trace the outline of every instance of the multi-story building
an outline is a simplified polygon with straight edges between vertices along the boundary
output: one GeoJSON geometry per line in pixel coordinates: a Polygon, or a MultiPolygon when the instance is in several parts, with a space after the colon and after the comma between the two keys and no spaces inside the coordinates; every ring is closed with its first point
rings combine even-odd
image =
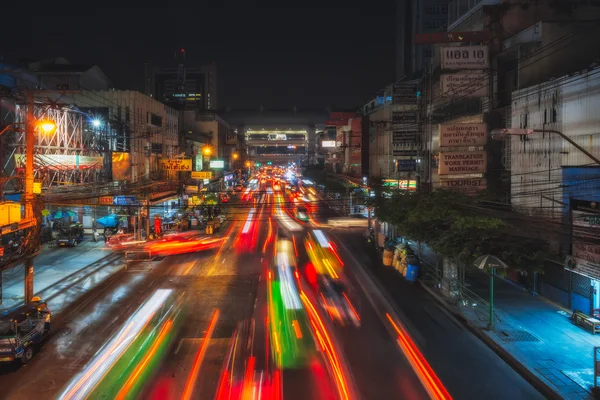
{"type": "Polygon", "coordinates": [[[447,21],[449,0],[396,0],[396,32],[395,36],[396,40],[395,59],[395,79],[400,80],[409,75],[420,72],[424,68],[428,66],[433,56],[433,47],[429,44],[415,44],[414,37],[416,33],[426,33],[435,32],[445,28],[447,21]]]}
{"type": "Polygon", "coordinates": [[[110,90],[113,86],[111,82],[97,65],[77,64],[72,64],[62,56],[57,58],[44,60],[31,63],[26,67],[30,74],[34,76],[38,86],[51,90],[110,90]]]}
{"type": "Polygon", "coordinates": [[[214,63],[203,65],[191,65],[185,61],[185,49],[180,49],[176,54],[174,66],[162,67],[149,64],[145,65],[145,93],[154,98],[177,109],[192,109],[213,110],[218,108],[217,89],[217,69],[214,63]]]}
{"type": "Polygon", "coordinates": [[[179,130],[178,111],[142,93],[134,91],[92,91],[73,94],[65,97],[71,101],[82,111],[86,113],[85,129],[97,131],[105,146],[106,157],[111,156],[111,177],[113,181],[129,180],[134,182],[158,177],[160,171],[159,162],[160,158],[171,158],[179,153],[179,130]]]}

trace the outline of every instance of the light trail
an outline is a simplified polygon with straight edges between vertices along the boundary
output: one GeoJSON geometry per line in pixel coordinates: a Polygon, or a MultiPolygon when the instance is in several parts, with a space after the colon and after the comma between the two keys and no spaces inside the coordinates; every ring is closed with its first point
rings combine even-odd
{"type": "Polygon", "coordinates": [[[76,399],[85,398],[99,383],[114,364],[129,347],[136,337],[146,326],[156,312],[165,302],[172,293],[172,289],[159,289],[153,295],[129,320],[119,333],[101,350],[81,373],[77,375],[59,399],[76,399]]]}
{"type": "Polygon", "coordinates": [[[198,375],[199,370],[208,347],[208,342],[209,342],[215,328],[219,315],[219,309],[216,309],[213,314],[207,330],[206,335],[202,343],[195,359],[193,367],[187,380],[182,398],[184,400],[191,400],[194,388],[198,375]]]}
{"type": "Polygon", "coordinates": [[[360,321],[360,317],[355,308],[348,297],[345,292],[343,292],[343,296],[347,302],[349,306],[353,312],[358,321],[360,321]]]}
{"type": "Polygon", "coordinates": [[[133,386],[136,382],[138,378],[141,373],[146,367],[148,363],[154,356],[157,350],[162,343],[172,327],[173,323],[173,320],[168,320],[162,328],[153,345],[140,364],[136,368],[125,384],[119,392],[115,398],[115,400],[122,400],[126,397],[133,386]]]}
{"type": "Polygon", "coordinates": [[[389,313],[385,313],[387,318],[398,335],[398,342],[412,367],[421,381],[424,387],[433,399],[440,400],[451,400],[452,398],[443,384],[424,357],[403,327],[399,326],[392,318],[389,313]]]}

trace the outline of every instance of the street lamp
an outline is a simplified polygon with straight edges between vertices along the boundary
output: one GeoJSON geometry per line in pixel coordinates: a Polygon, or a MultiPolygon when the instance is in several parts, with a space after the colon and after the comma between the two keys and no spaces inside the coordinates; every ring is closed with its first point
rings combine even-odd
{"type": "Polygon", "coordinates": [[[212,152],[211,148],[208,146],[204,146],[202,150],[202,153],[207,156],[210,156],[212,152]]]}
{"type": "Polygon", "coordinates": [[[534,133],[553,133],[558,135],[564,139],[576,148],[586,155],[596,163],[600,165],[600,160],[576,143],[569,137],[563,133],[557,130],[539,129],[506,128],[496,129],[492,130],[490,135],[492,139],[496,139],[499,140],[503,139],[507,136],[526,136],[530,135],[534,133]]]}
{"type": "Polygon", "coordinates": [[[53,133],[56,129],[56,125],[53,121],[49,120],[40,120],[42,121],[38,121],[36,125],[41,129],[41,131],[45,133],[45,134],[49,134],[53,133]]]}
{"type": "Polygon", "coordinates": [[[239,154],[237,153],[233,153],[232,157],[233,157],[234,160],[237,160],[239,158],[239,154]]]}
{"type": "Polygon", "coordinates": [[[101,123],[101,121],[97,119],[93,119],[92,122],[92,126],[96,128],[100,127],[101,123]]]}

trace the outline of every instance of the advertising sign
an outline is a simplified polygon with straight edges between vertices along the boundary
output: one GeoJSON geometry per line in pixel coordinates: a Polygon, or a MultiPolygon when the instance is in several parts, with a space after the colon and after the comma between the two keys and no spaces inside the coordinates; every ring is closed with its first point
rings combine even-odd
{"type": "Polygon", "coordinates": [[[286,134],[276,134],[275,136],[275,140],[287,140],[287,138],[286,134]]]}
{"type": "Polygon", "coordinates": [[[417,120],[417,112],[413,111],[400,111],[396,112],[392,112],[392,124],[416,124],[417,120]]]}
{"type": "Polygon", "coordinates": [[[411,172],[416,171],[416,167],[417,165],[416,160],[415,160],[401,159],[403,160],[398,160],[396,161],[397,165],[397,171],[402,172],[411,172]]]}
{"type": "Polygon", "coordinates": [[[113,152],[111,157],[112,167],[112,181],[125,181],[131,179],[131,169],[130,154],[126,152],[113,152]]]}
{"type": "Polygon", "coordinates": [[[460,179],[442,180],[440,183],[440,187],[444,189],[451,189],[463,192],[475,192],[479,190],[487,189],[487,178],[474,178],[472,179],[460,179]]]}
{"type": "Polygon", "coordinates": [[[233,132],[231,132],[226,135],[226,144],[229,145],[237,145],[238,140],[237,133],[233,132]]]}
{"type": "Polygon", "coordinates": [[[416,143],[418,140],[418,132],[416,131],[393,131],[392,137],[393,143],[393,144],[397,144],[416,143]]]}
{"type": "Polygon", "coordinates": [[[440,125],[440,146],[443,147],[478,146],[484,146],[487,142],[487,125],[484,123],[466,123],[462,124],[444,124],[440,125]]]}
{"type": "Polygon", "coordinates": [[[185,188],[186,192],[193,193],[197,193],[199,190],[199,186],[197,185],[186,185],[185,188]]]}
{"type": "Polygon", "coordinates": [[[392,104],[408,104],[413,105],[417,103],[417,85],[401,84],[394,84],[392,87],[392,104]]]}
{"type": "Polygon", "coordinates": [[[113,201],[113,205],[124,206],[132,205],[136,205],[137,203],[135,197],[136,196],[114,196],[113,201]]]}
{"type": "Polygon", "coordinates": [[[441,77],[441,97],[467,97],[469,98],[484,97],[488,96],[489,90],[489,74],[482,72],[472,72],[468,73],[442,74],[441,77]]]}
{"type": "Polygon", "coordinates": [[[322,141],[322,147],[325,148],[331,148],[336,147],[336,142],[335,140],[333,141],[322,141]]]}
{"type": "Polygon", "coordinates": [[[472,152],[466,151],[464,152],[448,152],[440,153],[439,168],[438,175],[453,175],[479,173],[485,173],[487,170],[487,153],[484,151],[476,151],[472,152]]]}
{"type": "Polygon", "coordinates": [[[210,168],[215,169],[220,169],[224,168],[224,161],[222,160],[211,160],[209,166],[210,168]]]}
{"type": "Polygon", "coordinates": [[[99,204],[102,205],[112,205],[114,204],[114,200],[113,196],[103,196],[99,198],[99,204]]]}
{"type": "MultiPolygon", "coordinates": [[[[34,165],[36,169],[67,170],[102,169],[103,167],[103,156],[62,155],[36,154],[34,157],[34,165]]],[[[15,154],[14,156],[17,167],[25,167],[25,154],[15,154]]]]}
{"type": "Polygon", "coordinates": [[[393,156],[403,156],[412,157],[417,156],[417,150],[393,150],[393,156]]]}
{"type": "Polygon", "coordinates": [[[441,51],[442,69],[454,69],[458,70],[475,69],[485,69],[489,68],[489,50],[488,46],[462,46],[460,47],[443,47],[441,51]]]}
{"type": "Polygon", "coordinates": [[[163,170],[172,171],[192,171],[192,159],[160,159],[160,163],[163,170]]]}
{"type": "Polygon", "coordinates": [[[491,35],[489,30],[484,30],[482,31],[450,32],[443,32],[423,33],[415,34],[414,43],[417,44],[434,44],[441,43],[464,42],[466,43],[471,42],[483,42],[491,40],[491,35]]]}
{"type": "Polygon", "coordinates": [[[212,179],[212,172],[208,171],[192,171],[191,176],[192,179],[212,179]]]}

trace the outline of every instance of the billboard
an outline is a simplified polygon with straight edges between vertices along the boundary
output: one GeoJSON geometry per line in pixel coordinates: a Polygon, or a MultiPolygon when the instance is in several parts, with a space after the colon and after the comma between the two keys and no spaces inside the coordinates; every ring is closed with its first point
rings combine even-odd
{"type": "Polygon", "coordinates": [[[163,170],[170,171],[192,171],[192,159],[161,159],[160,164],[163,170]]]}
{"type": "Polygon", "coordinates": [[[112,181],[122,181],[131,179],[131,169],[130,154],[126,152],[112,152],[111,160],[112,162],[112,181]]]}
{"type": "Polygon", "coordinates": [[[484,151],[466,151],[462,152],[446,152],[440,153],[438,175],[457,175],[464,174],[485,173],[487,170],[487,153],[484,151]]]}
{"type": "Polygon", "coordinates": [[[465,123],[461,124],[440,124],[440,147],[446,147],[473,146],[484,146],[487,142],[487,125],[484,123],[465,123]]]}
{"type": "Polygon", "coordinates": [[[220,169],[224,168],[224,161],[222,160],[211,160],[209,166],[214,169],[220,169]]]}
{"type": "Polygon", "coordinates": [[[417,85],[403,84],[397,84],[392,85],[392,104],[406,104],[413,105],[417,103],[417,85]]]}
{"type": "MultiPolygon", "coordinates": [[[[64,170],[103,169],[103,156],[62,155],[37,154],[34,157],[34,167],[37,169],[64,170]]],[[[26,159],[25,154],[15,154],[15,163],[18,168],[24,168],[26,159]]]]}
{"type": "Polygon", "coordinates": [[[477,69],[485,69],[489,68],[489,50],[488,46],[465,46],[455,47],[443,47],[441,51],[442,69],[454,69],[458,70],[477,69]]]}
{"type": "Polygon", "coordinates": [[[441,74],[441,97],[465,97],[470,98],[483,97],[487,97],[489,92],[489,74],[484,72],[472,72],[468,73],[441,74]]]}
{"type": "Polygon", "coordinates": [[[332,141],[322,141],[322,147],[325,148],[329,148],[336,147],[336,141],[334,140],[332,141]]]}

